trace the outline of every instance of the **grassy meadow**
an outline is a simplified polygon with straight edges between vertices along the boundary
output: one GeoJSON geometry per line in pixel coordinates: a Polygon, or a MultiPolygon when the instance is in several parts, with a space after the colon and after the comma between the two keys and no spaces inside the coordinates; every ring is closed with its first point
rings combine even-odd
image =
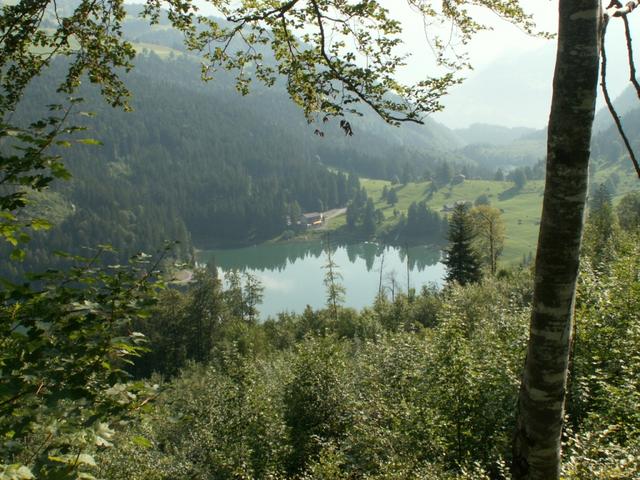
{"type": "MultiPolygon", "coordinates": [[[[512,182],[506,181],[502,182],[485,180],[467,180],[460,184],[442,188],[429,197],[430,182],[411,182],[406,185],[397,185],[398,204],[392,206],[382,199],[383,186],[392,187],[390,182],[381,180],[361,179],[361,184],[373,200],[377,209],[381,208],[385,217],[385,224],[395,222],[394,210],[406,214],[411,203],[426,200],[429,207],[441,213],[444,205],[462,201],[469,201],[473,203],[478,196],[485,193],[489,198],[492,206],[502,210],[506,229],[506,239],[504,252],[500,260],[509,264],[520,262],[524,256],[535,253],[541,211],[544,181],[529,181],[521,191],[514,191],[512,182]]],[[[345,215],[330,220],[329,228],[333,230],[345,225],[345,215]]]]}

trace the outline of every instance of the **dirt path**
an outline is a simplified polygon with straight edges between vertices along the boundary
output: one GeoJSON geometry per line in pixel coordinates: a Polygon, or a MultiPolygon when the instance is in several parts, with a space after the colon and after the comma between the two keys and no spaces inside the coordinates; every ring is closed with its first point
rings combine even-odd
{"type": "Polygon", "coordinates": [[[346,208],[337,208],[339,209],[334,209],[323,212],[324,218],[325,219],[323,223],[323,224],[316,228],[316,230],[326,230],[328,227],[328,222],[329,220],[345,213],[346,212],[346,208]]]}
{"type": "Polygon", "coordinates": [[[335,208],[332,210],[327,210],[326,212],[322,212],[324,213],[324,221],[326,225],[328,219],[329,220],[330,220],[346,212],[348,210],[345,208],[335,208]]]}

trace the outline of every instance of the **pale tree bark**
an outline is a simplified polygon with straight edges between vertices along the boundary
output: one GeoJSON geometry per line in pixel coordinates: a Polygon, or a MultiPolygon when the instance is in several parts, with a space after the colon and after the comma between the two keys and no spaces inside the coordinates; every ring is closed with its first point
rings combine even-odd
{"type": "Polygon", "coordinates": [[[517,427],[514,442],[513,475],[515,479],[540,480],[559,479],[561,447],[561,436],[575,295],[587,189],[591,131],[594,113],[599,65],[599,41],[601,18],[600,0],[560,0],[558,44],[548,136],[546,184],[536,260],[534,296],[527,356],[518,402],[517,427]]]}

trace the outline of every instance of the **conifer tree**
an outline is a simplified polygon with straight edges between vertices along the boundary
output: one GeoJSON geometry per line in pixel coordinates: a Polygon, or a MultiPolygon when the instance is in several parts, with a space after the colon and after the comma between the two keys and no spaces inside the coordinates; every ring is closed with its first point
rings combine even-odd
{"type": "Polygon", "coordinates": [[[372,199],[368,198],[365,208],[363,218],[363,226],[365,233],[371,235],[375,233],[376,223],[376,213],[374,205],[372,199]]]}
{"type": "Polygon", "coordinates": [[[479,255],[475,250],[473,246],[476,235],[473,225],[468,206],[462,203],[455,204],[455,206],[449,221],[449,226],[448,237],[449,245],[446,251],[446,257],[444,261],[447,268],[447,274],[446,279],[448,283],[455,282],[464,285],[480,281],[481,277],[481,271],[479,255]]]}
{"type": "Polygon", "coordinates": [[[331,315],[333,319],[338,320],[338,306],[344,301],[345,289],[343,285],[341,284],[342,276],[338,270],[338,266],[333,259],[331,243],[327,237],[325,252],[327,257],[327,261],[323,267],[326,271],[324,280],[324,284],[326,288],[327,301],[327,305],[331,311],[331,315]]]}
{"type": "Polygon", "coordinates": [[[195,269],[192,286],[189,293],[189,305],[187,314],[189,322],[190,339],[188,348],[196,361],[203,361],[208,360],[216,330],[219,325],[219,315],[221,311],[220,297],[222,284],[217,275],[217,270],[213,264],[202,269],[195,269]]]}
{"type": "Polygon", "coordinates": [[[386,197],[387,201],[390,205],[394,205],[398,203],[398,199],[397,190],[395,189],[390,189],[386,197]]]}
{"type": "Polygon", "coordinates": [[[597,211],[601,209],[606,205],[611,206],[611,193],[609,189],[605,183],[601,183],[593,192],[589,207],[590,207],[590,214],[597,211]]]}
{"type": "Polygon", "coordinates": [[[600,184],[591,202],[587,219],[585,226],[582,249],[584,254],[588,255],[592,262],[600,267],[611,262],[616,254],[616,245],[618,242],[620,234],[620,227],[613,209],[611,200],[611,196],[605,184],[600,184]]]}

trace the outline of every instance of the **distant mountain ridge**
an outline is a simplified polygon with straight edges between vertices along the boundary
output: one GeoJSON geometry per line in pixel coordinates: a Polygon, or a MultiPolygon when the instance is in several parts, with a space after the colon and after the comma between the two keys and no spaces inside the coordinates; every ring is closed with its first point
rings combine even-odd
{"type": "Polygon", "coordinates": [[[499,146],[511,143],[527,135],[534,133],[536,129],[524,127],[507,127],[496,125],[481,123],[474,123],[468,127],[459,129],[454,129],[453,132],[464,141],[467,145],[472,144],[485,144],[499,146]]]}
{"type": "MultiPolygon", "coordinates": [[[[632,85],[629,85],[620,95],[613,100],[613,105],[618,115],[622,117],[624,123],[624,116],[631,111],[640,107],[640,100],[638,99],[638,95],[635,89],[632,85]]],[[[614,125],[614,123],[608,108],[603,107],[595,115],[593,127],[594,133],[597,133],[607,129],[614,125]]]]}
{"type": "MultiPolygon", "coordinates": [[[[599,129],[594,129],[591,145],[592,185],[605,184],[613,196],[620,196],[627,192],[640,189],[640,182],[634,169],[632,162],[616,127],[610,119],[608,110],[604,109],[597,114],[600,119],[599,129]]],[[[640,105],[635,90],[627,90],[615,103],[622,113],[622,123],[636,157],[640,156],[640,105]]]]}
{"type": "Polygon", "coordinates": [[[468,78],[460,85],[452,88],[449,95],[443,100],[446,109],[434,118],[450,127],[461,128],[478,123],[486,123],[514,127],[525,126],[538,129],[547,121],[549,113],[555,46],[551,43],[537,50],[515,53],[501,57],[486,67],[470,73],[468,78]]]}

